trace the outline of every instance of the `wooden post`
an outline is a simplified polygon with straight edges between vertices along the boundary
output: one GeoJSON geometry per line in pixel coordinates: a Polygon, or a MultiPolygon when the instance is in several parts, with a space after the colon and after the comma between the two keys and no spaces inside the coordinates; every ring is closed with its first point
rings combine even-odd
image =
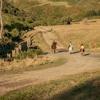
{"type": "Polygon", "coordinates": [[[0,39],[2,39],[3,35],[3,23],[2,14],[3,2],[4,1],[0,0],[0,39]]]}

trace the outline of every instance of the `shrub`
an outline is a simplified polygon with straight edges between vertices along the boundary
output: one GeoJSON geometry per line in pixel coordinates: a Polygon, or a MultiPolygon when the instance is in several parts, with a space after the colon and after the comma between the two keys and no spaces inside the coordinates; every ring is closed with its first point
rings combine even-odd
{"type": "Polygon", "coordinates": [[[91,10],[87,11],[86,15],[87,17],[96,16],[97,14],[98,13],[94,10],[91,10]]]}
{"type": "Polygon", "coordinates": [[[14,29],[13,29],[11,33],[12,37],[16,37],[19,36],[19,32],[16,28],[14,29]]]}
{"type": "Polygon", "coordinates": [[[29,50],[22,52],[21,52],[17,55],[16,59],[24,59],[28,57],[31,58],[33,58],[37,55],[43,54],[42,50],[40,49],[29,49],[29,50]]]}

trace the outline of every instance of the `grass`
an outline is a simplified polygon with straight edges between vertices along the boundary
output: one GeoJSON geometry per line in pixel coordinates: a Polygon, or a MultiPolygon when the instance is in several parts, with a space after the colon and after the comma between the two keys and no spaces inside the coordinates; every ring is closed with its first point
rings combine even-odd
{"type": "MultiPolygon", "coordinates": [[[[85,1],[81,0],[50,0],[53,1],[57,1],[55,2],[62,1],[66,2],[66,1],[72,4],[74,4],[69,8],[64,7],[66,6],[60,6],[62,5],[58,6],[51,5],[49,4],[40,6],[36,6],[34,5],[39,5],[41,3],[42,5],[42,1],[32,0],[31,2],[26,0],[14,0],[16,1],[15,3],[11,2],[10,1],[10,6],[7,8],[8,7],[3,7],[9,10],[7,11],[11,12],[14,11],[17,6],[20,10],[17,12],[22,13],[22,11],[22,10],[26,12],[23,12],[24,13],[26,14],[22,16],[25,17],[27,15],[28,18],[30,15],[30,20],[32,20],[32,24],[33,22],[34,26],[41,25],[51,25],[64,24],[64,21],[66,21],[66,18],[70,16],[71,16],[73,20],[76,20],[81,19],[85,17],[89,17],[90,16],[91,17],[95,16],[96,17],[100,16],[100,14],[94,15],[88,14],[89,16],[85,16],[87,15],[87,13],[90,13],[90,10],[99,11],[100,9],[100,4],[97,3],[100,1],[96,0],[90,0],[92,1],[88,0],[85,1]],[[11,5],[14,5],[15,7],[15,8],[13,7],[12,9],[11,5]],[[49,12],[51,13],[48,13],[49,12]]],[[[20,18],[21,20],[21,16],[19,16],[20,18]]],[[[93,12],[92,14],[94,14],[93,12]]],[[[18,14],[17,15],[18,17],[18,14]]],[[[8,16],[9,18],[9,15],[8,16]]]]}
{"type": "Polygon", "coordinates": [[[86,2],[88,3],[91,2],[89,3],[94,2],[99,2],[99,0],[90,0],[92,1],[88,0],[84,0],[86,1],[80,0],[51,0],[49,1],[58,2],[68,2],[70,4],[74,5],[79,3],[83,4],[81,3],[86,3],[86,2]]]}
{"type": "Polygon", "coordinates": [[[10,92],[5,95],[0,97],[0,100],[100,100],[100,71],[95,71],[93,72],[87,72],[79,74],[67,76],[63,77],[62,79],[56,80],[51,81],[47,83],[45,83],[38,85],[28,87],[15,91],[10,92]]]}
{"type": "MultiPolygon", "coordinates": [[[[30,66],[30,68],[32,68],[34,70],[38,70],[50,68],[54,67],[58,67],[62,65],[67,62],[67,59],[63,58],[61,58],[59,59],[54,62],[53,61],[51,62],[46,62],[37,66],[30,66]]],[[[30,69],[29,68],[29,70],[30,70],[30,69]]]]}
{"type": "Polygon", "coordinates": [[[44,52],[45,50],[45,52],[50,50],[50,48],[46,42],[45,41],[41,33],[37,33],[37,35],[35,35],[32,39],[34,43],[35,41],[35,44],[39,46],[44,52]]]}
{"type": "Polygon", "coordinates": [[[19,7],[20,9],[25,10],[27,8],[29,8],[36,5],[41,4],[36,0],[31,0],[31,2],[28,0],[16,0],[16,3],[12,2],[11,2],[15,7],[19,7]]]}
{"type": "Polygon", "coordinates": [[[100,38],[99,40],[100,36],[98,33],[99,33],[99,26],[98,28],[99,24],[95,24],[98,26],[93,25],[95,27],[92,28],[92,22],[91,25],[90,29],[88,29],[89,27],[87,29],[87,26],[84,27],[85,24],[83,24],[83,27],[81,24],[66,26],[67,27],[63,26],[59,27],[61,26],[56,26],[55,28],[57,31],[56,30],[54,34],[57,36],[58,36],[58,37],[61,42],[62,43],[66,46],[67,45],[68,47],[69,41],[73,41],[72,42],[75,47],[73,48],[79,48],[81,43],[85,43],[84,44],[87,49],[92,49],[94,45],[96,47],[94,48],[99,48],[100,46],[100,38]],[[64,34],[61,34],[62,33],[64,34]]]}
{"type": "Polygon", "coordinates": [[[5,31],[7,32],[7,36],[11,35],[12,36],[13,31],[11,31],[15,28],[17,30],[18,30],[20,38],[23,34],[25,34],[29,29],[33,29],[34,26],[45,25],[51,25],[66,24],[66,21],[69,16],[74,20],[72,21],[79,21],[86,17],[91,18],[100,18],[100,3],[99,5],[98,0],[85,0],[87,1],[79,0],[51,0],[54,1],[68,1],[69,3],[73,3],[73,5],[72,6],[67,8],[67,7],[60,5],[59,6],[48,4],[47,5],[35,6],[43,3],[42,1],[40,2],[36,0],[32,0],[31,2],[26,0],[14,0],[15,2],[15,3],[13,2],[7,3],[7,1],[5,1],[3,11],[4,9],[3,14],[4,26],[6,26],[5,31]],[[80,2],[78,5],[77,3],[80,1],[80,2]],[[8,29],[11,28],[11,30],[8,29]],[[20,26],[22,27],[19,27],[20,26]]]}
{"type": "Polygon", "coordinates": [[[80,1],[82,0],[51,0],[49,1],[58,2],[68,2],[70,4],[75,4],[79,2],[80,1]]]}
{"type": "Polygon", "coordinates": [[[32,17],[34,26],[43,25],[50,25],[65,24],[67,17],[70,17],[68,16],[72,17],[73,20],[80,20],[86,17],[90,17],[90,18],[94,16],[96,17],[97,17],[100,16],[99,14],[95,14],[97,15],[95,16],[93,12],[91,15],[91,12],[89,11],[93,10],[96,11],[94,10],[99,11],[100,9],[100,4],[98,4],[98,0],[94,1],[96,0],[90,0],[92,1],[88,0],[85,1],[81,0],[53,0],[51,1],[56,1],[56,2],[60,1],[69,2],[70,4],[74,4],[72,6],[67,8],[67,7],[61,5],[57,6],[48,4],[46,5],[36,6],[34,5],[39,5],[40,3],[42,4],[43,2],[42,1],[38,2],[37,0],[34,0],[30,2],[26,0],[17,0],[16,3],[17,7],[19,7],[19,8],[24,10],[24,12],[25,10],[27,14],[29,13],[28,17],[29,16],[31,16],[32,17]],[[88,14],[86,13],[90,13],[90,14],[88,14]],[[48,13],[49,12],[51,13],[48,13]]]}
{"type": "Polygon", "coordinates": [[[23,64],[23,67],[20,67],[20,66],[16,68],[17,67],[12,67],[12,68],[7,70],[5,69],[1,69],[0,71],[0,75],[8,74],[12,74],[23,73],[25,71],[32,71],[45,69],[55,67],[60,67],[58,66],[62,65],[67,62],[67,59],[65,58],[58,58],[57,60],[53,61],[47,61],[44,63],[38,64],[40,65],[36,65],[24,66],[23,64]]]}

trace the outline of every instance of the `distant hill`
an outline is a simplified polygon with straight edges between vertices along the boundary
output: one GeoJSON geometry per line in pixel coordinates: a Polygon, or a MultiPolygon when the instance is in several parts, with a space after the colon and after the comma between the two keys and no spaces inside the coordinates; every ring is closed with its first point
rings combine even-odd
{"type": "Polygon", "coordinates": [[[25,11],[29,13],[30,13],[30,14],[34,20],[34,24],[35,26],[38,25],[50,25],[61,24],[65,24],[66,22],[67,17],[71,16],[73,20],[77,21],[82,19],[86,17],[91,18],[99,18],[100,16],[100,0],[10,0],[10,4],[11,3],[20,9],[25,11]]]}

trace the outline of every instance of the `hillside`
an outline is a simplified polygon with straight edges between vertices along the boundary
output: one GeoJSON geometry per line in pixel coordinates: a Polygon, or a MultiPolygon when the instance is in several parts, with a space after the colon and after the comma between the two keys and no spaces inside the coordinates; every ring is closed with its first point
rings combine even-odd
{"type": "Polygon", "coordinates": [[[5,32],[8,37],[12,39],[14,37],[19,36],[19,37],[21,36],[28,31],[28,30],[33,29],[34,26],[45,25],[51,25],[66,24],[67,19],[69,16],[72,20],[73,21],[78,21],[83,19],[87,17],[88,18],[99,18],[100,16],[100,0],[65,0],[7,0],[9,1],[4,0],[3,6],[3,16],[5,32]],[[17,33],[13,35],[12,34],[13,32],[17,33]]]}
{"type": "MultiPolygon", "coordinates": [[[[23,37],[24,33],[27,37],[30,32],[27,31],[33,30],[32,32],[34,32],[34,29],[33,31],[34,26],[43,26],[65,24],[68,17],[72,18],[72,21],[75,22],[81,20],[82,20],[85,18],[89,19],[92,18],[99,18],[100,16],[100,5],[99,0],[85,0],[87,1],[81,0],[41,0],[7,0],[9,1],[4,0],[3,14],[4,26],[5,32],[5,36],[14,41],[17,41],[17,43],[19,39],[23,37]]],[[[63,30],[62,26],[59,26],[58,31],[56,31],[56,27],[55,26],[51,32],[48,32],[47,30],[47,35],[43,36],[41,36],[41,30],[40,28],[40,33],[37,31],[39,31],[37,27],[36,33],[37,35],[33,38],[32,39],[33,42],[36,42],[37,46],[38,45],[45,50],[51,49],[50,48],[50,46],[51,42],[47,43],[48,42],[46,38],[46,41],[45,38],[50,37],[56,37],[53,39],[59,39],[61,43],[60,46],[64,47],[66,46],[66,42],[73,39],[73,31],[70,32],[70,27],[73,27],[72,29],[76,35],[75,37],[77,38],[77,36],[80,37],[80,40],[79,40],[76,42],[80,41],[81,40],[81,37],[88,33],[86,32],[88,31],[83,31],[79,28],[79,30],[74,30],[74,26],[75,25],[67,26],[67,31],[65,25],[63,30]],[[72,35],[67,34],[72,37],[66,40],[65,40],[63,36],[67,32],[71,34],[72,35]],[[64,34],[60,36],[61,33],[64,33],[64,34]],[[54,36],[54,33],[58,33],[56,34],[54,36]],[[81,34],[76,34],[79,33],[81,34]],[[84,35],[79,35],[82,34],[84,35]],[[38,32],[39,34],[37,34],[38,32]],[[65,29],[65,32],[64,31],[65,29]]],[[[94,41],[97,43],[97,47],[99,46],[99,42],[98,38],[92,38],[93,32],[92,26],[90,29],[92,34],[90,34],[90,37],[87,38],[86,42],[90,41],[94,41]]],[[[75,27],[80,27],[80,24],[75,27]]],[[[87,27],[85,24],[85,28],[87,27]]],[[[74,41],[76,41],[75,39],[74,37],[74,41]]],[[[98,24],[97,24],[98,26],[100,25],[98,24]]],[[[84,27],[84,25],[81,26],[84,27]]],[[[42,29],[45,30],[45,29],[46,28],[42,29]]],[[[95,31],[97,31],[96,28],[95,31]]],[[[83,29],[86,30],[88,29],[83,29]]],[[[50,38],[49,40],[51,41],[50,38]]],[[[89,35],[89,31],[88,34],[89,35]]],[[[51,28],[52,30],[52,27],[51,28]]],[[[98,32],[99,34],[99,31],[98,32]]],[[[97,32],[96,33],[97,35],[97,32]]]]}
{"type": "Polygon", "coordinates": [[[31,20],[33,19],[29,16],[29,14],[22,10],[21,10],[5,0],[3,2],[3,7],[4,5],[3,10],[3,19],[5,34],[5,36],[12,40],[17,40],[15,39],[19,37],[20,39],[21,35],[22,35],[28,31],[29,29],[33,29],[33,24],[31,20]]]}
{"type": "Polygon", "coordinates": [[[100,29],[100,21],[99,19],[96,19],[92,20],[84,20],[80,22],[76,23],[72,23],[72,25],[64,25],[48,26],[43,26],[35,27],[33,31],[26,33],[23,38],[26,37],[26,38],[31,37],[31,39],[37,43],[42,49],[46,51],[46,50],[50,50],[50,47],[54,39],[55,40],[58,42],[58,49],[60,46],[60,50],[61,48],[65,48],[66,49],[68,47],[69,41],[72,41],[73,45],[76,50],[79,49],[81,43],[84,43],[87,49],[100,48],[100,33],[99,35],[100,29]],[[34,35],[35,34],[37,35],[34,35]]]}
{"type": "Polygon", "coordinates": [[[30,14],[34,20],[34,24],[35,26],[40,25],[49,25],[62,24],[66,24],[66,18],[70,16],[73,20],[74,21],[82,20],[82,19],[86,17],[89,18],[95,18],[93,17],[98,18],[100,15],[100,0],[84,0],[86,1],[82,0],[23,0],[25,1],[21,0],[10,0],[10,4],[11,3],[20,9],[25,11],[29,13],[30,13],[30,14]],[[12,1],[14,2],[11,2],[12,1]]]}

